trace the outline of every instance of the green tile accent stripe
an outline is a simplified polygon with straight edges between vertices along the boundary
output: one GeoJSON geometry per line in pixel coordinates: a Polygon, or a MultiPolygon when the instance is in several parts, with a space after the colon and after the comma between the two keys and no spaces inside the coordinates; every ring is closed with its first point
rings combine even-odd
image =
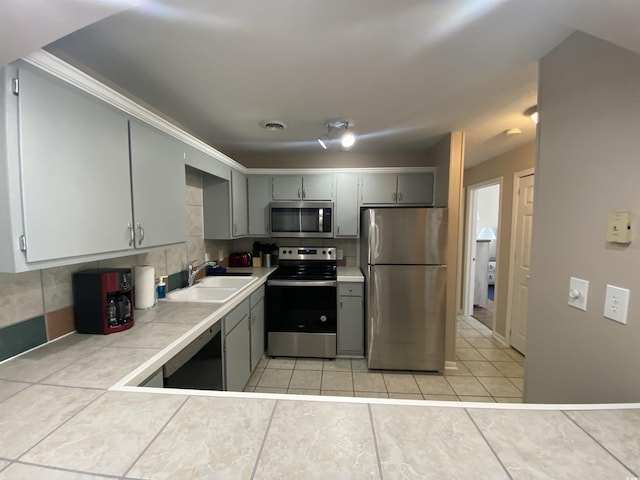
{"type": "Polygon", "coordinates": [[[188,282],[188,272],[185,270],[172,274],[168,276],[168,292],[178,288],[183,288],[187,286],[188,282]]]}
{"type": "Polygon", "coordinates": [[[45,320],[45,316],[38,316],[0,329],[0,361],[16,355],[37,346],[47,342],[45,320]]]}

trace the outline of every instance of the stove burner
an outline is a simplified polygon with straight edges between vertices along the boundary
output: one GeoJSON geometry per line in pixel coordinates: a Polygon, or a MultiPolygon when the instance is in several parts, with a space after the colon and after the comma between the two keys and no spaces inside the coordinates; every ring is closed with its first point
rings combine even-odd
{"type": "Polygon", "coordinates": [[[270,279],[283,280],[337,280],[336,251],[335,247],[281,247],[279,255],[279,267],[270,277],[270,279]]]}

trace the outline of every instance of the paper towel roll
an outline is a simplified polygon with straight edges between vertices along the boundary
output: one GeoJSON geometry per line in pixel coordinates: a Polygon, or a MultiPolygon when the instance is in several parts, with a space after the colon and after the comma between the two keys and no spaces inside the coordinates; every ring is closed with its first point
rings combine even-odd
{"type": "Polygon", "coordinates": [[[135,293],[135,309],[146,309],[152,307],[155,302],[155,270],[153,266],[136,266],[135,269],[134,279],[135,293]]]}

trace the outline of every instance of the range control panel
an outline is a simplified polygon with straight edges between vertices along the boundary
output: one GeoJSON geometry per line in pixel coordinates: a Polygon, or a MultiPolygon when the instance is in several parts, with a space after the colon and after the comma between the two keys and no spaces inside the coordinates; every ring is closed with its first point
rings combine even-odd
{"type": "Polygon", "coordinates": [[[334,247],[327,246],[323,247],[279,247],[279,260],[336,260],[336,253],[337,249],[334,247]]]}

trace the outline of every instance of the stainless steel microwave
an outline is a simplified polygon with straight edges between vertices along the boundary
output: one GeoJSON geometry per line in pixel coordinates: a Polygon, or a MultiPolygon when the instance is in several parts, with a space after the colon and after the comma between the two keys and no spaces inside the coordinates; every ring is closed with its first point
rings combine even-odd
{"type": "Polygon", "coordinates": [[[269,207],[270,231],[272,237],[297,237],[320,238],[333,238],[333,219],[334,205],[330,202],[272,202],[269,207]]]}

